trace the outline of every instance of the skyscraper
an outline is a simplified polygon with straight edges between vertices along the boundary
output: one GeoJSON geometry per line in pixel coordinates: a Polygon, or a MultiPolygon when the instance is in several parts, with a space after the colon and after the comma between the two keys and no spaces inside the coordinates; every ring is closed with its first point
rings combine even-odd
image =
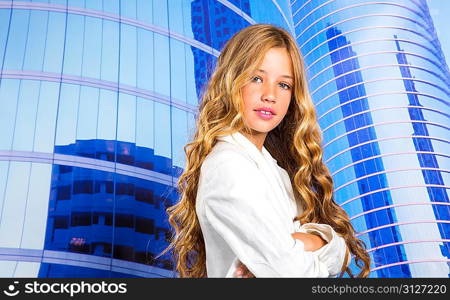
{"type": "Polygon", "coordinates": [[[178,198],[174,188],[184,163],[183,147],[192,133],[199,97],[225,42],[240,29],[254,23],[272,23],[283,27],[295,34],[308,68],[311,89],[324,137],[325,160],[333,175],[336,200],[349,214],[359,237],[366,242],[373,261],[371,277],[446,277],[449,273],[449,235],[450,77],[424,0],[383,1],[317,0],[45,0],[39,1],[0,1],[0,277],[174,277],[169,257],[154,258],[167,244],[168,226],[165,208],[178,198]]]}
{"type": "Polygon", "coordinates": [[[174,188],[184,162],[183,148],[192,132],[200,92],[213,68],[222,46],[239,29],[254,23],[272,23],[293,31],[292,15],[288,1],[260,0],[51,0],[47,1],[0,1],[0,277],[170,277],[174,275],[168,255],[155,259],[156,255],[166,247],[169,228],[165,208],[178,198],[174,188]]]}
{"type": "Polygon", "coordinates": [[[347,211],[360,238],[365,242],[372,258],[371,277],[449,277],[450,208],[449,204],[450,172],[450,77],[425,0],[385,1],[381,2],[338,0],[290,0],[297,40],[307,65],[310,87],[324,138],[324,158],[334,178],[336,201],[347,211]]]}

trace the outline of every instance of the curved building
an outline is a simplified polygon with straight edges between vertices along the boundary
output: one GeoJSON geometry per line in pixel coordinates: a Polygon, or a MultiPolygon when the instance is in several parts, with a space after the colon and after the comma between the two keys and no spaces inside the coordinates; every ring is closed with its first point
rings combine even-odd
{"type": "Polygon", "coordinates": [[[325,159],[334,179],[336,200],[348,213],[359,236],[366,244],[372,259],[371,277],[449,277],[450,207],[449,199],[450,177],[450,76],[425,0],[376,1],[328,0],[291,0],[291,6],[297,40],[306,61],[311,89],[324,139],[325,159]]]}
{"type": "Polygon", "coordinates": [[[294,32],[289,1],[264,0],[50,0],[46,1],[0,1],[0,277],[171,277],[175,275],[168,256],[154,257],[167,246],[169,230],[165,208],[178,198],[174,188],[184,163],[183,147],[192,131],[200,93],[213,68],[222,46],[237,30],[254,23],[274,23],[294,32]]]}

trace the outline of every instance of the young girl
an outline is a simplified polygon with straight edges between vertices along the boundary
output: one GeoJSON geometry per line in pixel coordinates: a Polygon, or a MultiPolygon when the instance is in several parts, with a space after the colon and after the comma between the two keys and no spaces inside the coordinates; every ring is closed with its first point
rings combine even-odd
{"type": "Polygon", "coordinates": [[[181,277],[333,277],[346,271],[351,277],[349,252],[354,255],[356,265],[361,269],[359,277],[368,277],[370,260],[363,242],[355,237],[354,230],[345,211],[334,202],[332,178],[322,159],[321,138],[314,107],[309,95],[303,62],[295,41],[286,30],[270,25],[258,24],[243,29],[230,39],[219,56],[217,66],[202,97],[195,136],[186,147],[186,167],[178,182],[180,201],[168,209],[169,221],[176,233],[164,253],[172,249],[176,260],[176,269],[181,277]]]}

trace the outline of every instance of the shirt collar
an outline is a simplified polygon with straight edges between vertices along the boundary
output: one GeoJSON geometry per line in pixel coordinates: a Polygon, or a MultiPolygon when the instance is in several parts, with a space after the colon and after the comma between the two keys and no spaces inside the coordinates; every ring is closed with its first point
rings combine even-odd
{"type": "Polygon", "coordinates": [[[278,195],[277,199],[288,199],[287,204],[292,206],[286,209],[289,211],[286,213],[294,212],[294,218],[299,208],[296,206],[294,198],[290,196],[286,186],[291,184],[289,179],[283,179],[281,172],[276,160],[271,155],[263,145],[261,152],[249,139],[239,132],[234,133],[226,136],[219,136],[218,140],[230,143],[236,145],[254,161],[265,177],[272,183],[271,186],[278,195]]]}
{"type": "Polygon", "coordinates": [[[240,132],[236,132],[226,136],[221,136],[217,139],[237,145],[243,149],[258,165],[264,160],[277,163],[277,162],[271,155],[265,147],[263,146],[261,151],[247,138],[240,132]]]}

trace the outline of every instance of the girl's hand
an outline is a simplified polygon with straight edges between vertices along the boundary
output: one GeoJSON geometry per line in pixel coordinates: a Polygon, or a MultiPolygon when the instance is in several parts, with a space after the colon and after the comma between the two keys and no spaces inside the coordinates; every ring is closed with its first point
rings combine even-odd
{"type": "Polygon", "coordinates": [[[234,274],[235,277],[240,278],[255,278],[255,277],[242,262],[239,262],[238,266],[234,274]]]}
{"type": "MultiPolygon", "coordinates": [[[[312,234],[300,232],[296,232],[291,234],[294,239],[297,239],[303,242],[305,246],[305,251],[315,251],[319,249],[324,246],[327,242],[319,236],[312,234]]],[[[236,270],[234,276],[238,278],[256,278],[241,261],[239,263],[236,270]]]]}
{"type": "Polygon", "coordinates": [[[315,251],[319,249],[328,243],[318,235],[300,232],[295,232],[291,234],[294,239],[297,239],[303,242],[305,247],[304,246],[305,251],[315,251]]]}

